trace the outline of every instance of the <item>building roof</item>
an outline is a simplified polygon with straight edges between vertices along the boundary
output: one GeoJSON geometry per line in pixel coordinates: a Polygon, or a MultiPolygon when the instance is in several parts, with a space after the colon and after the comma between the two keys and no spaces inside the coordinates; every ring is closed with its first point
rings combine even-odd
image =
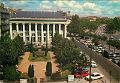
{"type": "Polygon", "coordinates": [[[53,12],[43,11],[19,11],[21,10],[17,11],[13,14],[12,13],[11,18],[67,18],[66,13],[62,11],[53,12]]]}

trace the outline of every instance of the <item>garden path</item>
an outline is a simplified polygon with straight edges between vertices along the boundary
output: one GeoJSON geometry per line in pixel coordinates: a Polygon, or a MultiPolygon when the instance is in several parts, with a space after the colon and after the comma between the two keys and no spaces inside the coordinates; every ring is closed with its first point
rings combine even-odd
{"type": "MultiPolygon", "coordinates": [[[[37,79],[38,82],[36,83],[40,83],[40,78],[45,79],[46,77],[45,76],[46,66],[47,62],[45,61],[32,62],[28,60],[30,53],[31,52],[25,52],[23,58],[23,59],[20,64],[19,66],[18,64],[18,70],[22,72],[23,73],[27,73],[29,65],[31,64],[34,65],[34,75],[37,79]]],[[[55,62],[55,57],[54,59],[55,54],[54,56],[53,52],[49,52],[51,58],[50,62],[51,60],[52,66],[52,73],[56,72],[58,70],[57,65],[55,62]]]]}

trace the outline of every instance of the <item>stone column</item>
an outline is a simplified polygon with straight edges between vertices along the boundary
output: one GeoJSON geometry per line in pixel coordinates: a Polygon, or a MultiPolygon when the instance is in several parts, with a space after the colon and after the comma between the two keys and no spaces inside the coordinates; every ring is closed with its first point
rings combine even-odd
{"type": "Polygon", "coordinates": [[[64,38],[66,38],[67,34],[67,25],[65,23],[64,32],[64,38]]]}
{"type": "Polygon", "coordinates": [[[49,24],[47,24],[47,36],[46,34],[47,39],[47,43],[49,43],[49,24]]]}
{"type": "Polygon", "coordinates": [[[12,23],[10,23],[10,35],[11,39],[13,39],[12,30],[12,23]]]}
{"type": "Polygon", "coordinates": [[[25,35],[25,24],[23,22],[23,41],[26,42],[25,39],[26,38],[25,35]]]}
{"type": "Polygon", "coordinates": [[[19,30],[18,23],[16,23],[16,26],[17,34],[19,34],[19,30]]]}
{"type": "Polygon", "coordinates": [[[38,44],[38,33],[37,28],[37,24],[35,24],[35,39],[37,46],[38,44]]]}
{"type": "Polygon", "coordinates": [[[32,41],[31,38],[32,38],[31,33],[32,35],[31,30],[31,23],[29,23],[29,41],[31,42],[32,41]]]}
{"type": "Polygon", "coordinates": [[[61,24],[59,24],[59,34],[61,34],[61,24]]]}
{"type": "Polygon", "coordinates": [[[55,24],[53,24],[53,38],[55,34],[55,24]]]}
{"type": "Polygon", "coordinates": [[[41,45],[45,44],[44,43],[44,39],[43,28],[43,24],[41,24],[41,45]]]}

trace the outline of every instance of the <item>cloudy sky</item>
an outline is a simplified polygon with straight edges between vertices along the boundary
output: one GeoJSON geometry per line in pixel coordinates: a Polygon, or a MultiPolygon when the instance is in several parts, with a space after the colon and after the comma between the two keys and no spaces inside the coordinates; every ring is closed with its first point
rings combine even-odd
{"type": "Polygon", "coordinates": [[[4,3],[5,5],[5,6],[13,8],[21,9],[25,10],[40,11],[42,10],[47,11],[55,11],[60,10],[65,11],[69,11],[73,14],[77,14],[81,16],[106,16],[111,17],[120,16],[120,0],[0,0],[0,2],[4,3]]]}

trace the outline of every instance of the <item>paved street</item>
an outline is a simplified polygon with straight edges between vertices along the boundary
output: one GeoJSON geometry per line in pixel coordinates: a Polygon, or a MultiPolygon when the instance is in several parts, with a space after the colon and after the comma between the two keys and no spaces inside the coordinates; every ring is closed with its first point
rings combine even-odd
{"type": "MultiPolygon", "coordinates": [[[[106,83],[109,83],[110,81],[110,76],[108,72],[107,73],[105,69],[103,69],[103,67],[101,65],[97,64],[98,65],[97,69],[92,69],[93,72],[96,71],[103,74],[104,76],[103,80],[106,80],[106,83]]],[[[96,53],[92,51],[90,51],[90,49],[86,47],[86,46],[79,42],[76,42],[77,46],[79,46],[81,50],[87,54],[88,55],[90,55],[91,54],[94,60],[97,62],[102,63],[100,62],[95,60],[95,58],[96,54],[99,55],[96,53]]],[[[117,80],[113,80],[115,79],[111,77],[111,82],[114,83],[119,83],[115,81],[117,80]]],[[[101,81],[99,82],[98,80],[98,83],[103,83],[101,81]]],[[[107,66],[107,65],[106,64],[106,66],[107,66]]]]}

